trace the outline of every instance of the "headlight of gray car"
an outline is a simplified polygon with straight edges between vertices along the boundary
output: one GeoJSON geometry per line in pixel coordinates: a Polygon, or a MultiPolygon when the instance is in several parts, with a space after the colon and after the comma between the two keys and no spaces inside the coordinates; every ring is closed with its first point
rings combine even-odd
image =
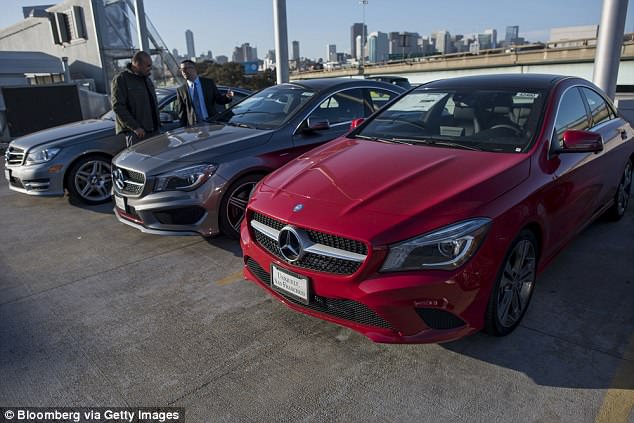
{"type": "Polygon", "coordinates": [[[173,190],[192,190],[197,188],[205,182],[216,171],[217,167],[215,164],[202,164],[168,172],[157,176],[154,189],[154,192],[157,192],[173,190]]]}
{"type": "Polygon", "coordinates": [[[491,219],[485,218],[478,218],[460,222],[423,235],[390,246],[388,256],[380,271],[395,271],[429,269],[452,270],[462,265],[473,256],[484,239],[490,227],[491,219]]]}
{"type": "Polygon", "coordinates": [[[61,148],[55,147],[49,148],[38,148],[28,152],[26,159],[26,164],[35,164],[44,163],[49,161],[53,159],[61,150],[61,148]]]}

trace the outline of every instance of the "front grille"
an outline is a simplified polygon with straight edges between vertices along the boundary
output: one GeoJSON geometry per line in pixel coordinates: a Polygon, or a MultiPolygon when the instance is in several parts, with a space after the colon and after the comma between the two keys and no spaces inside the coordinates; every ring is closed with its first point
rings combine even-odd
{"type": "Polygon", "coordinates": [[[23,149],[11,146],[10,145],[5,153],[6,164],[14,166],[22,165],[25,157],[25,154],[23,149]]]}
{"type": "MultiPolygon", "coordinates": [[[[365,326],[369,326],[387,329],[394,329],[391,325],[365,305],[352,300],[336,299],[319,296],[311,293],[309,296],[309,304],[307,305],[278,291],[275,291],[286,299],[296,305],[339,318],[345,320],[357,323],[365,326]]],[[[270,274],[259,265],[256,261],[249,257],[247,260],[247,266],[252,273],[264,284],[271,286],[271,279],[270,274]]]]}
{"type": "Polygon", "coordinates": [[[416,308],[417,313],[429,328],[443,330],[458,328],[465,325],[465,322],[453,314],[445,310],[428,308],[416,308]]]}
{"type": "Polygon", "coordinates": [[[144,188],[145,180],[145,175],[142,173],[128,169],[120,167],[115,167],[113,164],[112,168],[113,176],[113,183],[115,182],[115,178],[114,174],[115,169],[119,169],[122,172],[124,181],[123,182],[124,185],[122,189],[115,184],[114,185],[116,191],[121,193],[133,195],[138,195],[142,193],[144,188]]]}
{"type": "MultiPolygon", "coordinates": [[[[355,273],[361,266],[363,262],[354,261],[310,253],[306,253],[300,260],[292,263],[295,266],[312,270],[323,272],[347,275],[355,273]]],[[[304,230],[313,242],[342,250],[363,255],[367,255],[367,246],[361,242],[312,230],[304,230]]],[[[256,242],[272,254],[288,263],[290,263],[281,253],[277,241],[276,241],[256,230],[253,231],[256,242]]],[[[261,223],[278,231],[287,225],[286,224],[259,213],[254,213],[252,219],[261,223]]]]}

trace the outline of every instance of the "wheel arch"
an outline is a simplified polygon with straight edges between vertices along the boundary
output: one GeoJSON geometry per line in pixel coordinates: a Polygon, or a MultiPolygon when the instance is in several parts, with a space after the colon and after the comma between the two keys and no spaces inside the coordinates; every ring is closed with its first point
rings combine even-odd
{"type": "Polygon", "coordinates": [[[111,162],[114,156],[102,151],[89,151],[81,154],[74,158],[68,165],[65,169],[63,177],[63,188],[68,189],[69,170],[73,168],[76,163],[80,160],[87,157],[94,156],[98,157],[100,156],[107,159],[111,162]]]}

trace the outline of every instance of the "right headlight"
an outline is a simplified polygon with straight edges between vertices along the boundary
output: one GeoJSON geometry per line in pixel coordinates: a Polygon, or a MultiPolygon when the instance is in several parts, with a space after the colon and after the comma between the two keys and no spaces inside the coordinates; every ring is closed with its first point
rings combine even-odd
{"type": "Polygon", "coordinates": [[[485,238],[491,223],[491,219],[485,218],[476,218],[447,226],[432,232],[389,246],[389,254],[380,270],[385,272],[396,271],[429,269],[452,270],[462,265],[473,256],[485,238]]]}
{"type": "Polygon", "coordinates": [[[218,167],[214,164],[202,164],[200,165],[192,166],[168,172],[157,176],[154,188],[154,192],[168,191],[171,190],[184,190],[186,191],[196,189],[212,176],[218,167]]]}

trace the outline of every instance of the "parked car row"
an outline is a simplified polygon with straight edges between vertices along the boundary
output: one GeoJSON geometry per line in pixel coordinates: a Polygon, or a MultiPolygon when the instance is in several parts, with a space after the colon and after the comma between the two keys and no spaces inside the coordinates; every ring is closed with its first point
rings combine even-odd
{"type": "Polygon", "coordinates": [[[142,231],[160,234],[238,235],[244,255],[244,275],[290,308],[355,330],[377,342],[410,343],[450,341],[481,330],[502,337],[518,326],[528,307],[538,275],[577,233],[601,215],[616,221],[625,215],[630,195],[634,157],[634,131],[599,88],[582,79],[556,75],[480,75],[436,81],[405,92],[400,86],[369,80],[315,80],[283,84],[260,91],[222,113],[213,124],[173,130],[122,151],[111,161],[116,218],[142,231]]]}

